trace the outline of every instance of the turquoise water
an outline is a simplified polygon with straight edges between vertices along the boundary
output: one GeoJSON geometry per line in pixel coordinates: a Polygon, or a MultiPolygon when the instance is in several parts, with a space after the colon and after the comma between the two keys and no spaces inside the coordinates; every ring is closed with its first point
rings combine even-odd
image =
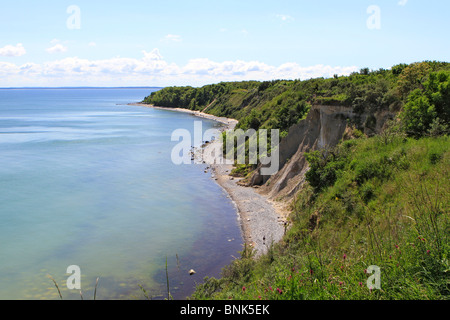
{"type": "MultiPolygon", "coordinates": [[[[218,276],[221,267],[229,263],[241,248],[242,240],[235,207],[224,192],[204,170],[202,165],[174,165],[171,161],[171,151],[176,142],[170,141],[173,130],[181,128],[193,131],[197,118],[187,114],[128,105],[127,103],[141,101],[152,89],[1,89],[0,94],[0,299],[59,299],[58,292],[48,274],[56,280],[64,299],[81,299],[79,290],[69,290],[66,285],[68,265],[79,265],[81,272],[81,293],[84,299],[92,299],[96,280],[98,277],[97,299],[144,299],[143,287],[151,297],[160,298],[166,291],[166,258],[168,268],[171,294],[176,298],[184,298],[204,276],[218,276]],[[193,277],[187,274],[191,267],[197,272],[193,277]]],[[[203,130],[218,126],[216,122],[203,119],[203,130]]]]}

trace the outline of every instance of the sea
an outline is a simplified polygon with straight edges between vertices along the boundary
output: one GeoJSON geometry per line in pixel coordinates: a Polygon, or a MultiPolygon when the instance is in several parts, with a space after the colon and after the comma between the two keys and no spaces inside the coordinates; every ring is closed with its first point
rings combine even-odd
{"type": "Polygon", "coordinates": [[[194,132],[194,121],[202,121],[202,129],[219,128],[222,124],[188,114],[129,104],[141,101],[157,88],[17,88],[13,89],[0,89],[0,300],[110,300],[185,299],[205,277],[220,277],[222,268],[231,263],[242,249],[243,242],[236,207],[223,189],[216,183],[204,164],[175,164],[171,159],[171,151],[180,142],[171,140],[172,133],[179,128],[194,132]]]}

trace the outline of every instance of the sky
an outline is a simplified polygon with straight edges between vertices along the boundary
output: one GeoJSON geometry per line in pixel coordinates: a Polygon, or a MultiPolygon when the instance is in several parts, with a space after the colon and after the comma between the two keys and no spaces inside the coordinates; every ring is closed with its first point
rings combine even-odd
{"type": "Polygon", "coordinates": [[[145,0],[70,0],[10,1],[0,0],[0,87],[122,86],[161,86],[184,85],[198,86],[226,81],[290,79],[305,79],[346,75],[366,67],[372,69],[389,68],[397,64],[429,60],[449,61],[450,2],[445,0],[326,0],[306,1],[226,0],[167,0],[163,1],[145,0]]]}

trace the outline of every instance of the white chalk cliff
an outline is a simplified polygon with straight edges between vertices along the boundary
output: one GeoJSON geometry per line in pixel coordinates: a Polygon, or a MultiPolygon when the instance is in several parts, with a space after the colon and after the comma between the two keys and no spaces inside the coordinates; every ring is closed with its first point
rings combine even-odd
{"type": "Polygon", "coordinates": [[[290,128],[288,135],[281,140],[278,148],[279,152],[280,170],[275,174],[271,176],[267,176],[261,175],[260,170],[261,166],[257,169],[249,180],[248,186],[260,185],[260,192],[267,195],[272,199],[284,198],[289,199],[293,197],[300,189],[305,181],[305,174],[309,168],[304,153],[324,148],[336,146],[343,137],[344,133],[351,123],[360,123],[365,133],[369,135],[380,132],[386,121],[387,120],[394,117],[394,113],[384,111],[373,115],[367,114],[358,114],[354,113],[352,107],[338,106],[330,106],[316,105],[311,108],[306,118],[290,128]]]}

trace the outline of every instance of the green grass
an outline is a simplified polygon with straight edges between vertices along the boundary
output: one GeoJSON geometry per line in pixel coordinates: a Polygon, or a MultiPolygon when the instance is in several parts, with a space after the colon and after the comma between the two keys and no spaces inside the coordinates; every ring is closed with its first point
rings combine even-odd
{"type": "MultiPolygon", "coordinates": [[[[244,248],[241,257],[225,268],[220,279],[209,278],[197,287],[192,299],[282,299],[286,300],[317,299],[448,299],[450,291],[448,255],[450,251],[449,237],[449,194],[450,144],[449,137],[410,139],[398,136],[388,139],[378,136],[345,141],[333,150],[334,156],[329,158],[318,169],[334,170],[334,177],[318,190],[308,184],[299,194],[293,206],[290,218],[291,226],[283,240],[279,243],[270,247],[268,254],[255,259],[250,248],[244,248]],[[373,265],[380,267],[381,289],[368,290],[367,281],[371,275],[366,270],[373,265]]],[[[328,180],[330,175],[322,175],[328,180]]]]}

